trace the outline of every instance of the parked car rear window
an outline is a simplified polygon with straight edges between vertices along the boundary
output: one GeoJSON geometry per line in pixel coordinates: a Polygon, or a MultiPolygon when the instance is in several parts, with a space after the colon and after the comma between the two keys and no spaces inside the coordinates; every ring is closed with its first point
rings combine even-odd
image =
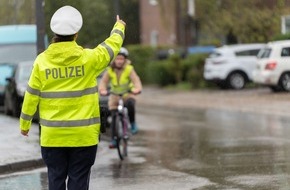
{"type": "Polygon", "coordinates": [[[287,48],[282,48],[281,55],[281,57],[286,57],[290,56],[290,47],[285,47],[287,48]]]}
{"type": "Polygon", "coordinates": [[[31,60],[33,60],[36,58],[37,54],[36,48],[36,44],[13,44],[9,45],[0,45],[0,63],[15,62],[31,60]]]}
{"type": "Polygon", "coordinates": [[[239,51],[235,52],[235,55],[238,56],[257,56],[257,55],[260,50],[261,49],[253,49],[251,50],[239,51]]]}
{"type": "Polygon", "coordinates": [[[261,49],[259,52],[257,57],[260,59],[265,58],[269,58],[272,50],[271,48],[263,48],[265,49],[261,49]]]}

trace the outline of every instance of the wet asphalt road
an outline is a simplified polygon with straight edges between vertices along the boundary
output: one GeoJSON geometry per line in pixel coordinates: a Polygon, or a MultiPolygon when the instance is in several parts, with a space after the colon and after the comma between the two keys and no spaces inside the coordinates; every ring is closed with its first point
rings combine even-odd
{"type": "MultiPolygon", "coordinates": [[[[204,190],[290,190],[290,134],[290,117],[236,112],[232,111],[206,110],[166,112],[160,109],[151,110],[141,109],[138,113],[137,118],[141,130],[139,134],[131,139],[128,159],[122,162],[118,160],[117,151],[107,149],[108,143],[104,140],[100,144],[96,162],[93,168],[91,178],[91,189],[126,190],[136,189],[141,190],[191,190],[195,189],[204,190]]],[[[18,173],[4,176],[0,176],[0,190],[35,190],[47,190],[47,182],[45,168],[23,173],[18,173]]]]}
{"type": "MultiPolygon", "coordinates": [[[[290,133],[287,94],[277,94],[273,95],[263,89],[258,91],[243,92],[241,96],[236,97],[236,92],[223,92],[232,102],[224,106],[231,106],[233,102],[233,98],[238,98],[240,107],[255,108],[253,112],[245,109],[211,109],[177,109],[157,107],[153,109],[143,109],[139,106],[137,118],[141,130],[139,134],[131,138],[128,160],[120,162],[117,155],[117,151],[108,149],[108,144],[107,140],[102,140],[99,146],[96,162],[92,170],[90,189],[125,190],[137,189],[144,190],[190,190],[194,189],[203,190],[207,189],[216,190],[290,190],[290,133]],[[272,108],[258,111],[259,104],[264,108],[272,108]],[[275,114],[271,114],[271,109],[275,110],[275,114]],[[246,103],[250,97],[252,102],[246,103]],[[270,104],[260,104],[266,102],[270,104]]],[[[0,190],[47,190],[47,175],[44,167],[36,170],[0,176],[0,190]]],[[[184,100],[189,101],[191,94],[181,96],[184,100]]],[[[221,92],[216,92],[215,97],[224,97],[221,92]]],[[[169,97],[158,102],[169,101],[169,97]]],[[[225,99],[214,103],[224,103],[225,99]]],[[[156,98],[160,97],[156,91],[156,98]]],[[[207,92],[206,99],[210,97],[207,92]]],[[[170,97],[174,97],[171,93],[170,97]]]]}

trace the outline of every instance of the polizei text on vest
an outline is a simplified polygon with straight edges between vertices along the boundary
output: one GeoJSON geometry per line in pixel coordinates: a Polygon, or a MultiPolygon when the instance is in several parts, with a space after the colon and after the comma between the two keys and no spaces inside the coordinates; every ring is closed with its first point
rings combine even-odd
{"type": "Polygon", "coordinates": [[[46,77],[46,79],[52,78],[55,79],[63,79],[68,78],[81,77],[85,75],[84,66],[84,65],[80,66],[71,66],[67,67],[51,68],[45,69],[46,77]]]}

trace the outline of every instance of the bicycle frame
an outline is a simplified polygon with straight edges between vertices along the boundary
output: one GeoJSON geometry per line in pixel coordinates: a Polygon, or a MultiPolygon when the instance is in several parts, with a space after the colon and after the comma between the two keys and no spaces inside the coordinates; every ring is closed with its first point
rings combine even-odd
{"type": "Polygon", "coordinates": [[[112,117],[115,118],[113,129],[113,133],[115,141],[116,139],[117,145],[118,154],[121,160],[122,160],[127,156],[128,152],[127,150],[128,146],[128,141],[130,136],[129,127],[130,129],[130,124],[128,115],[128,111],[126,107],[124,106],[123,95],[124,94],[114,94],[119,96],[117,111],[116,116],[112,117]]]}
{"type": "Polygon", "coordinates": [[[122,98],[123,97],[119,97],[118,106],[118,113],[123,124],[122,126],[123,128],[123,138],[124,138],[128,139],[129,137],[128,133],[130,126],[129,126],[130,124],[128,116],[128,111],[126,107],[124,106],[124,102],[122,98]]]}

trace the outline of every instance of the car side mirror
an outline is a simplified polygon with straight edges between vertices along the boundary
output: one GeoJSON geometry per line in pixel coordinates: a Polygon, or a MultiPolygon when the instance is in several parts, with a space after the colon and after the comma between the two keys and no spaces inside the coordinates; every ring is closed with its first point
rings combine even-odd
{"type": "Polygon", "coordinates": [[[6,79],[7,82],[12,82],[12,77],[9,77],[7,78],[6,79]]]}

